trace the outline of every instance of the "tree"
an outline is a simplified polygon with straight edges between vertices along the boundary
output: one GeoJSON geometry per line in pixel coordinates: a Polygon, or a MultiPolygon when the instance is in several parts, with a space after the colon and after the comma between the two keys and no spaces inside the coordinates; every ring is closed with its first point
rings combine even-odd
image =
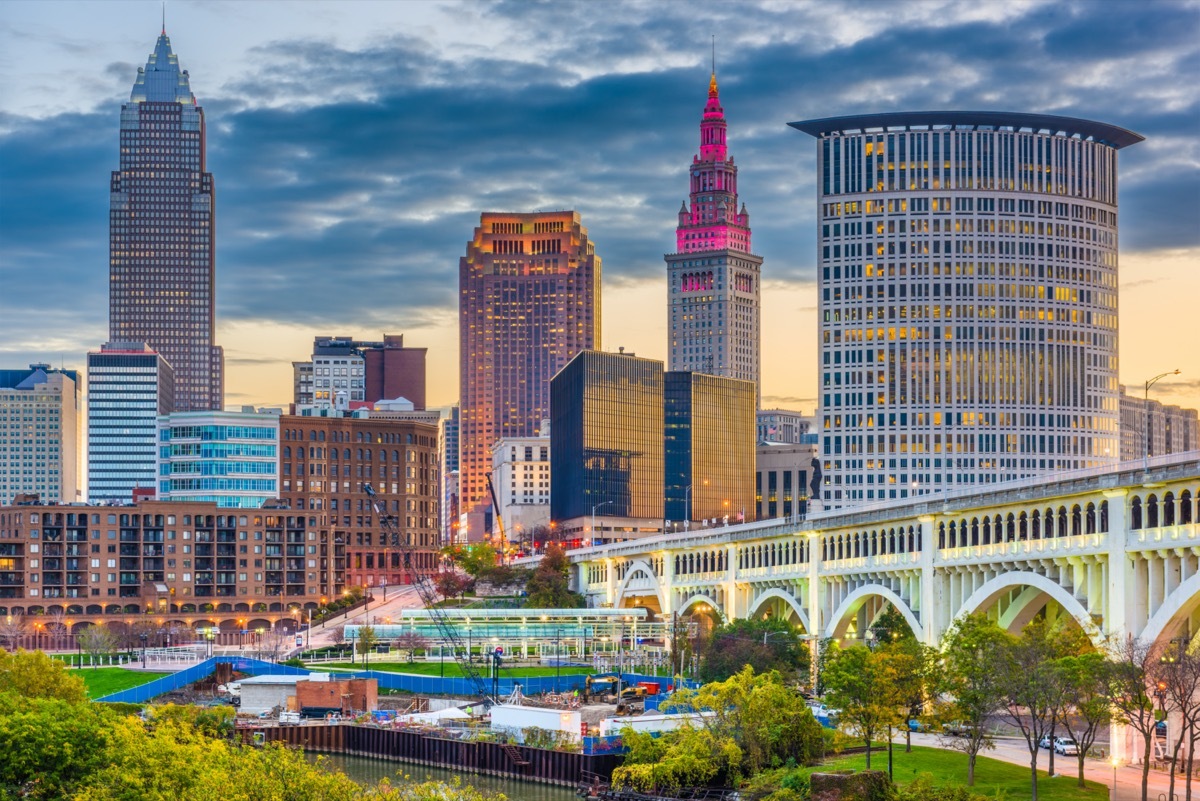
{"type": "Polygon", "coordinates": [[[915,640],[915,636],[903,615],[892,605],[888,604],[884,611],[876,617],[870,628],[874,635],[877,642],[886,644],[903,639],[911,639],[915,640]]]}
{"type": "Polygon", "coordinates": [[[27,698],[54,698],[73,703],[82,703],[88,699],[83,679],[67,671],[63,662],[51,658],[42,651],[31,651],[19,650],[15,652],[0,651],[0,692],[11,692],[27,698]]]}
{"type": "MultiPolygon", "coordinates": [[[[1188,638],[1178,638],[1170,641],[1163,650],[1159,683],[1166,705],[1177,710],[1179,717],[1179,728],[1172,752],[1172,764],[1180,766],[1180,752],[1184,743],[1188,742],[1188,749],[1184,758],[1184,774],[1191,775],[1194,761],[1197,727],[1200,722],[1200,655],[1188,647],[1188,638]]],[[[1179,771],[1172,771],[1167,796],[1174,799],[1175,774],[1179,771]]],[[[1191,799],[1191,782],[1188,782],[1186,792],[1187,801],[1191,799]]]]}
{"type": "Polygon", "coordinates": [[[1038,799],[1037,770],[1041,740],[1052,731],[1057,712],[1061,707],[1058,682],[1062,675],[1054,668],[1054,650],[1049,639],[1054,632],[1042,618],[1027,625],[1019,638],[1010,638],[1000,652],[1001,660],[994,668],[1001,674],[1002,690],[1002,709],[1006,718],[1017,727],[1026,740],[1030,761],[1032,801],[1038,799]]]}
{"type": "Polygon", "coordinates": [[[736,619],[712,629],[702,650],[701,676],[707,681],[722,681],[738,673],[748,664],[757,674],[775,670],[785,676],[794,677],[799,669],[808,667],[808,653],[797,629],[788,622],[778,618],[744,618],[736,619]]]}
{"type": "Polygon", "coordinates": [[[6,792],[0,793],[5,798],[59,799],[69,796],[76,785],[105,766],[109,761],[113,727],[123,725],[105,705],[50,697],[32,697],[7,690],[0,692],[0,752],[5,756],[0,761],[0,784],[6,792]]]}
{"type": "Polygon", "coordinates": [[[665,710],[676,712],[700,712],[704,715],[677,730],[665,733],[656,743],[647,735],[628,732],[626,743],[631,749],[622,768],[614,772],[614,783],[643,790],[676,788],[681,786],[705,784],[720,773],[726,782],[791,763],[811,764],[823,756],[823,732],[796,689],[788,686],[776,672],[756,675],[750,667],[724,681],[705,684],[699,690],[678,690],[665,710]]]}
{"type": "Polygon", "coordinates": [[[834,652],[823,673],[823,678],[826,688],[825,702],[839,710],[838,723],[840,728],[850,729],[862,739],[866,747],[866,769],[871,770],[872,742],[885,729],[889,730],[902,722],[901,699],[893,671],[887,668],[888,654],[882,651],[876,653],[864,646],[857,645],[844,649],[839,649],[834,652]]]}
{"type": "Polygon", "coordinates": [[[1159,679],[1161,650],[1130,636],[1124,640],[1113,643],[1110,647],[1110,668],[1108,672],[1108,689],[1117,722],[1127,725],[1143,736],[1144,746],[1142,761],[1141,796],[1143,801],[1148,798],[1148,779],[1151,762],[1152,745],[1157,721],[1154,705],[1154,695],[1159,679]]]}
{"type": "Polygon", "coordinates": [[[1074,656],[1065,656],[1055,660],[1054,669],[1058,675],[1057,683],[1062,689],[1066,703],[1060,721],[1068,735],[1078,744],[1078,787],[1085,787],[1084,762],[1086,754],[1093,744],[1102,728],[1112,721],[1112,707],[1108,695],[1108,681],[1109,663],[1102,654],[1093,652],[1074,656]]]}
{"type": "Polygon", "coordinates": [[[410,664],[414,661],[415,653],[418,649],[425,649],[428,643],[427,639],[422,635],[415,631],[402,632],[394,641],[397,647],[403,651],[407,651],[407,660],[410,664]]]}
{"type": "Polygon", "coordinates": [[[1003,676],[995,668],[1003,663],[1003,653],[1011,637],[983,615],[968,615],[958,620],[947,633],[942,643],[944,674],[948,696],[953,697],[952,710],[962,722],[965,736],[954,740],[953,747],[966,753],[968,760],[968,786],[974,786],[976,758],[982,750],[993,748],[995,743],[984,727],[988,717],[1001,706],[1004,696],[1003,676]]]}
{"type": "Polygon", "coordinates": [[[471,584],[470,578],[453,570],[447,570],[437,574],[434,580],[435,589],[446,600],[464,595],[471,584]]]}
{"type": "Polygon", "coordinates": [[[345,644],[346,640],[345,624],[342,624],[335,627],[330,630],[330,641],[335,645],[340,647],[345,644]]]}
{"type": "Polygon", "coordinates": [[[355,646],[357,653],[363,656],[365,666],[369,664],[369,654],[374,648],[378,641],[374,628],[369,625],[364,625],[359,628],[357,640],[355,646]]]}
{"type": "MultiPolygon", "coordinates": [[[[898,698],[905,712],[905,719],[928,720],[932,717],[930,706],[941,695],[942,675],[939,653],[937,649],[919,642],[915,637],[901,636],[882,646],[889,658],[887,665],[892,680],[895,684],[898,698]]],[[[905,724],[906,752],[911,752],[911,727],[905,724]]]]}
{"type": "Polygon", "coordinates": [[[577,593],[571,592],[569,588],[569,575],[570,563],[562,546],[556,543],[552,543],[547,546],[540,562],[528,579],[525,586],[528,606],[538,608],[582,608],[585,604],[585,599],[577,593]]]}
{"type": "Polygon", "coordinates": [[[472,577],[477,578],[482,574],[495,567],[498,562],[497,554],[494,548],[488,543],[482,542],[468,546],[452,546],[446,549],[445,553],[452,561],[472,577]]]}
{"type": "Polygon", "coordinates": [[[28,623],[24,614],[18,612],[13,614],[9,614],[0,620],[0,642],[6,650],[15,651],[28,630],[28,623]]]}
{"type": "Polygon", "coordinates": [[[99,667],[100,657],[113,653],[117,648],[119,641],[119,636],[106,625],[102,623],[87,627],[79,632],[76,636],[77,643],[81,650],[92,658],[95,667],[99,667]]]}

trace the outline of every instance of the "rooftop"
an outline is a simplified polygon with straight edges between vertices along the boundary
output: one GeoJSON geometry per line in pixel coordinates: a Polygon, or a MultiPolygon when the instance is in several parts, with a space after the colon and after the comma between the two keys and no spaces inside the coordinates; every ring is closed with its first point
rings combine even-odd
{"type": "Polygon", "coordinates": [[[1117,126],[1089,120],[1054,115],[993,111],[911,111],[841,116],[787,123],[792,127],[816,137],[832,134],[860,133],[869,131],[949,129],[1030,131],[1090,139],[1119,149],[1145,140],[1141,135],[1117,126]]]}

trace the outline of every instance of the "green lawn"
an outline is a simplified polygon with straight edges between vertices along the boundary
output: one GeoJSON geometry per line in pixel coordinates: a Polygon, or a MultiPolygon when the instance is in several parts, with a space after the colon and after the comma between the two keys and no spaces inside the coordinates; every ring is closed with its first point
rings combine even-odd
{"type": "MultiPolygon", "coordinates": [[[[382,662],[370,661],[369,668],[377,671],[429,676],[441,676],[443,665],[436,662],[382,662]]],[[[522,667],[513,668],[501,668],[501,678],[551,677],[556,675],[556,669],[552,667],[522,667]]],[[[363,665],[360,661],[353,664],[347,662],[325,663],[306,665],[309,669],[319,671],[326,669],[363,670],[363,665]]],[[[444,676],[448,678],[464,676],[457,662],[447,661],[444,664],[444,676]]],[[[563,676],[593,673],[590,668],[562,666],[557,674],[563,676]]],[[[488,674],[489,666],[483,663],[477,663],[476,667],[482,676],[488,674]]]]}
{"type": "MultiPolygon", "coordinates": [[[[903,744],[896,744],[893,751],[895,782],[904,785],[922,773],[930,773],[936,786],[965,786],[967,773],[967,756],[957,751],[914,746],[911,753],[904,753],[903,744]]],[[[980,755],[977,760],[974,792],[987,797],[1011,801],[1030,798],[1029,770],[1027,766],[1008,763],[980,755]]],[[[1070,760],[1071,775],[1050,778],[1045,775],[1045,756],[1039,761],[1038,801],[1102,801],[1109,798],[1109,788],[1094,782],[1088,782],[1086,788],[1078,788],[1074,771],[1074,758],[1070,760]]],[[[861,770],[865,768],[865,753],[830,760],[824,768],[861,770]]],[[[872,752],[872,769],[887,771],[887,753],[885,748],[872,752]]],[[[1056,762],[1056,769],[1063,763],[1060,757],[1056,762]]]]}
{"type": "Polygon", "coordinates": [[[117,667],[106,667],[102,668],[85,668],[72,671],[81,677],[85,682],[89,698],[99,698],[110,694],[141,685],[171,674],[167,673],[133,671],[117,667]]]}

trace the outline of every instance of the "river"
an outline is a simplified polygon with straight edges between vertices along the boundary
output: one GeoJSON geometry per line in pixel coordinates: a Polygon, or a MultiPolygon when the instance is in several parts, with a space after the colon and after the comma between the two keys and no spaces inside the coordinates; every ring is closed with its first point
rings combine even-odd
{"type": "MultiPolygon", "coordinates": [[[[341,771],[360,784],[372,785],[387,777],[395,784],[431,780],[451,782],[455,776],[460,776],[463,783],[491,793],[502,793],[511,801],[577,801],[572,788],[514,780],[494,776],[465,773],[459,774],[449,770],[400,762],[341,754],[321,754],[325,764],[341,771]]],[[[310,759],[316,759],[317,754],[310,754],[310,759]]]]}

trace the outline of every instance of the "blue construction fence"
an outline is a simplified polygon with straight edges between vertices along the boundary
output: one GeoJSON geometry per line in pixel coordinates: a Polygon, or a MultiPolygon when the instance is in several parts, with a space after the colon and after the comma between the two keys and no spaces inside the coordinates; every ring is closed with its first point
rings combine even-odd
{"type": "MultiPolygon", "coordinates": [[[[206,678],[214,672],[218,663],[232,663],[233,670],[252,675],[309,675],[315,671],[243,657],[214,657],[178,672],[96,700],[106,702],[143,703],[159,695],[179,689],[206,678]]],[[[379,688],[425,695],[478,696],[477,686],[469,679],[459,677],[447,678],[367,670],[355,672],[330,672],[337,676],[349,678],[375,678],[379,688]]],[[[536,695],[548,692],[570,692],[584,689],[586,676],[582,674],[518,678],[501,677],[497,686],[489,679],[484,679],[488,692],[496,687],[496,694],[502,697],[510,695],[518,684],[525,695],[536,695]]],[[[674,680],[623,672],[620,676],[623,685],[629,686],[644,682],[656,683],[663,690],[674,686],[674,680]]],[[[647,698],[647,710],[656,709],[666,693],[647,698]]],[[[679,682],[681,686],[693,689],[699,686],[698,682],[684,679],[679,682]]],[[[595,676],[600,678],[618,675],[612,672],[595,676]]]]}
{"type": "Polygon", "coordinates": [[[310,670],[244,657],[219,656],[210,658],[191,667],[135,687],[95,699],[102,702],[143,703],[161,694],[180,689],[208,677],[216,671],[216,665],[220,663],[231,663],[234,671],[254,675],[270,674],[275,675],[310,675],[310,670]]]}

